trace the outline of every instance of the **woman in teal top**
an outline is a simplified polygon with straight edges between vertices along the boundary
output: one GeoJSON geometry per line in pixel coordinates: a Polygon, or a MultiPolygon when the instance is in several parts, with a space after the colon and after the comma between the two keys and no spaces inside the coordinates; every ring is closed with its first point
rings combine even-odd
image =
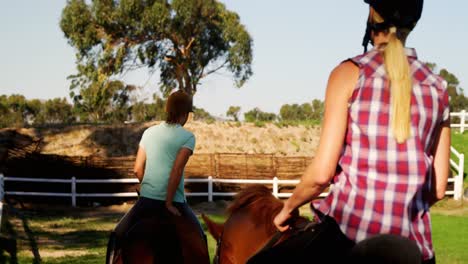
{"type": "MultiPolygon", "coordinates": [[[[186,202],[184,191],[184,167],[192,154],[195,147],[195,138],[193,134],[183,128],[192,109],[192,101],[189,95],[181,91],[177,91],[169,96],[166,106],[167,117],[166,121],[145,130],[140,141],[134,168],[134,173],[141,183],[139,199],[129,212],[124,216],[114,230],[108,245],[107,263],[113,263],[121,257],[126,262],[125,246],[128,236],[143,219],[170,219],[174,217],[179,217],[178,222],[183,218],[184,225],[193,226],[206,243],[206,238],[198,220],[186,202]]],[[[170,263],[177,263],[176,259],[172,258],[170,263]]],[[[172,223],[169,228],[175,227],[172,223]]],[[[169,227],[166,224],[165,229],[169,227]]],[[[181,233],[176,231],[173,233],[181,233]]]]}

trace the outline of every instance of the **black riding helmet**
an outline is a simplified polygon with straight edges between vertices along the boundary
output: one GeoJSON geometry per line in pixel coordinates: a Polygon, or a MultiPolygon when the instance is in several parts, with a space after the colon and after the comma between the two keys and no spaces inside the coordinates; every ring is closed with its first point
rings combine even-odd
{"type": "Polygon", "coordinates": [[[415,27],[422,14],[423,4],[424,0],[364,0],[364,2],[370,5],[384,19],[384,23],[372,23],[368,21],[367,24],[366,33],[363,40],[363,44],[365,52],[367,51],[367,46],[371,38],[371,30],[384,30],[394,26],[395,27],[401,29],[403,28],[411,30],[415,27]]]}

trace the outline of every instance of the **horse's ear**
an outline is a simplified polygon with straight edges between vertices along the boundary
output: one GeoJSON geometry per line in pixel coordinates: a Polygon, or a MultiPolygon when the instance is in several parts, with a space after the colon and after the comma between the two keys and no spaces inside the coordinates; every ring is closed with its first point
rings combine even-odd
{"type": "Polygon", "coordinates": [[[206,224],[209,232],[213,237],[215,240],[219,240],[223,231],[224,225],[225,224],[219,224],[213,221],[206,216],[207,215],[202,214],[201,216],[204,221],[206,224]]]}

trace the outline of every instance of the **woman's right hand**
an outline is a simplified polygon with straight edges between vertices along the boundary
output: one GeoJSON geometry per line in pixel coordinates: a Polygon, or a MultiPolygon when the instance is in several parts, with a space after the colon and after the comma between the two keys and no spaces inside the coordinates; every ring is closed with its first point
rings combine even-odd
{"type": "Polygon", "coordinates": [[[283,208],[276,216],[273,221],[276,227],[280,232],[284,232],[288,230],[290,227],[288,224],[288,220],[290,220],[292,216],[285,207],[284,205],[283,208]]]}
{"type": "Polygon", "coordinates": [[[181,214],[177,208],[171,203],[166,202],[166,207],[170,213],[171,213],[176,216],[180,216],[181,214]]]}

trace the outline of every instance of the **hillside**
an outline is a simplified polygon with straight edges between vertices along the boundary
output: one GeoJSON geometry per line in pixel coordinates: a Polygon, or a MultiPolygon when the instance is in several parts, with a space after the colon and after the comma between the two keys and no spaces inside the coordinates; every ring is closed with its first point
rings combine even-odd
{"type": "MultiPolygon", "coordinates": [[[[202,122],[193,121],[186,124],[186,128],[194,133],[197,139],[195,153],[244,153],[253,154],[266,153],[281,156],[313,156],[318,145],[320,127],[291,126],[287,127],[280,127],[274,124],[266,124],[260,128],[251,123],[217,122],[209,124],[202,122]]],[[[85,125],[56,128],[27,128],[17,129],[16,132],[34,139],[41,139],[40,152],[44,154],[53,154],[69,156],[88,156],[117,157],[135,155],[141,135],[146,128],[159,122],[140,124],[106,125],[85,125]]]]}

